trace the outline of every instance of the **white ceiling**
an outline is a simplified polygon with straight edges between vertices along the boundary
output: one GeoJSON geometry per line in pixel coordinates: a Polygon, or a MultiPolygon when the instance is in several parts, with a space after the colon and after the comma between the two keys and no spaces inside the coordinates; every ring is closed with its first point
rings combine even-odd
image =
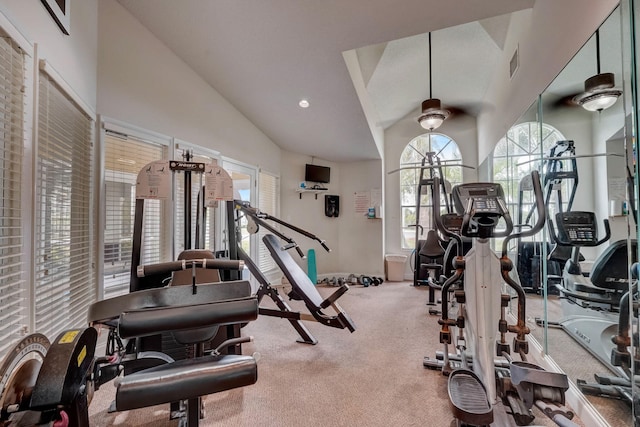
{"type": "Polygon", "coordinates": [[[475,115],[483,105],[482,100],[508,28],[510,13],[532,7],[535,0],[464,0],[437,2],[429,0],[267,0],[117,0],[134,16],[273,141],[285,150],[339,162],[380,158],[342,53],[356,49],[368,94],[374,105],[381,125],[385,128],[409,114],[418,114],[420,103],[429,96],[427,32],[432,31],[433,96],[442,99],[445,105],[460,107],[475,115]],[[304,110],[297,106],[301,98],[307,98],[312,106],[304,110]]]}

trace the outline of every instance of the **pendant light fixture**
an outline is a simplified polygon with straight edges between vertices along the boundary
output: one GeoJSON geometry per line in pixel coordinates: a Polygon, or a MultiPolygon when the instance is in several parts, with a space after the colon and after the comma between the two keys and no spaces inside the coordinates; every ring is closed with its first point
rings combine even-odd
{"type": "Polygon", "coordinates": [[[450,113],[448,110],[442,108],[440,99],[436,99],[432,97],[432,81],[431,46],[431,32],[428,33],[429,61],[429,99],[422,102],[422,113],[417,119],[420,125],[425,129],[429,131],[432,131],[436,129],[446,120],[450,113]]]}
{"type": "Polygon", "coordinates": [[[586,110],[594,112],[606,109],[614,105],[618,98],[622,93],[620,90],[615,88],[615,78],[613,73],[600,73],[600,48],[599,29],[595,31],[596,42],[597,74],[585,80],[585,91],[573,98],[575,102],[586,110]]]}

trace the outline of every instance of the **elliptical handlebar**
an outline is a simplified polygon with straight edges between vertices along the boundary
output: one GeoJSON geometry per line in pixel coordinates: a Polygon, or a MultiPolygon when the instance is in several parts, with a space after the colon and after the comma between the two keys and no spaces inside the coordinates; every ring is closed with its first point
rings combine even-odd
{"type": "Polygon", "coordinates": [[[508,244],[511,240],[532,236],[539,232],[544,226],[546,219],[546,209],[543,192],[538,171],[534,169],[531,173],[532,186],[536,203],[537,219],[535,224],[530,229],[506,236],[502,246],[502,256],[505,257],[508,252],[508,244]]]}
{"type": "Polygon", "coordinates": [[[456,233],[452,232],[443,225],[440,210],[440,177],[437,176],[433,178],[433,199],[434,205],[433,209],[434,215],[434,222],[437,229],[445,235],[454,239],[457,243],[457,255],[461,257],[463,249],[463,244],[462,237],[456,233]]]}

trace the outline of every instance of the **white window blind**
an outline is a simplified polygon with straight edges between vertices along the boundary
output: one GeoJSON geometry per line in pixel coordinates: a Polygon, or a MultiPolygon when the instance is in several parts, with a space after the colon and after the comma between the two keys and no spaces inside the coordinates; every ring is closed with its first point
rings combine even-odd
{"type": "Polygon", "coordinates": [[[25,75],[25,65],[24,56],[13,40],[7,37],[0,37],[0,175],[2,194],[0,205],[2,216],[0,220],[0,359],[18,339],[20,330],[25,323],[26,309],[24,301],[23,261],[25,257],[23,253],[22,221],[21,196],[25,100],[23,91],[25,75]]]}
{"type": "Polygon", "coordinates": [[[45,72],[41,72],[39,79],[38,132],[36,156],[35,241],[35,254],[34,265],[36,330],[53,339],[61,330],[86,324],[86,314],[89,304],[93,302],[96,294],[93,208],[93,120],[78,107],[45,72]]]}
{"type": "MultiPolygon", "coordinates": [[[[184,244],[184,236],[185,232],[184,227],[185,222],[184,203],[185,197],[184,190],[185,186],[183,173],[179,172],[175,174],[174,217],[174,248],[176,257],[185,249],[184,244]]],[[[191,199],[191,236],[192,248],[195,248],[196,238],[196,229],[198,210],[198,197],[201,192],[201,184],[204,185],[204,177],[198,173],[191,173],[192,184],[191,199]]],[[[199,242],[199,248],[214,251],[215,209],[210,207],[206,209],[206,216],[204,222],[204,242],[199,242]]],[[[216,160],[209,156],[198,152],[194,149],[190,149],[192,162],[201,162],[207,164],[217,164],[216,160]]],[[[175,160],[184,160],[185,149],[177,147],[175,151],[175,160]]]]}
{"type": "MultiPolygon", "coordinates": [[[[268,173],[260,172],[259,175],[258,206],[259,210],[264,212],[273,216],[278,216],[279,204],[279,178],[268,173]]],[[[262,237],[270,232],[261,227],[258,234],[259,238],[258,255],[259,260],[258,264],[260,269],[263,273],[276,269],[276,265],[268,250],[262,241],[262,237]]],[[[277,227],[277,224],[270,224],[277,227]]]]}
{"type": "MultiPolygon", "coordinates": [[[[104,297],[109,298],[128,293],[131,267],[133,230],[135,211],[135,202],[136,180],[139,171],[148,163],[163,158],[164,147],[158,144],[142,140],[107,130],[105,137],[105,216],[104,243],[104,297]]],[[[160,206],[159,201],[145,200],[144,241],[142,259],[143,263],[159,262],[161,253],[160,240],[161,223],[160,206]]]]}

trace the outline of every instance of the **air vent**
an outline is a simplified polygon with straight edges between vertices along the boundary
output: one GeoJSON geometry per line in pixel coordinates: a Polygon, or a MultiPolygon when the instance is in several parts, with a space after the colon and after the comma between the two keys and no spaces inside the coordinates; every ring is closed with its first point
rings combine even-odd
{"type": "Polygon", "coordinates": [[[519,50],[517,46],[516,49],[510,60],[509,68],[510,74],[510,79],[511,77],[512,79],[516,72],[519,67],[519,50]]]}

